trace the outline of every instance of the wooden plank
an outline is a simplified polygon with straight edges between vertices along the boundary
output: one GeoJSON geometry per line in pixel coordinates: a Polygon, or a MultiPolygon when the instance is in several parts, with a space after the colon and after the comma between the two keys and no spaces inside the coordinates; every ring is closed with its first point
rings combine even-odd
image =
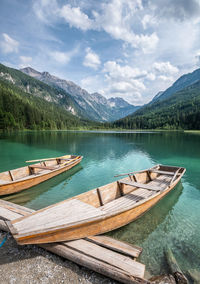
{"type": "Polygon", "coordinates": [[[151,197],[151,193],[145,189],[141,189],[141,188],[136,190],[131,193],[127,194],[124,196],[114,200],[109,203],[105,204],[106,205],[102,206],[102,210],[109,213],[114,213],[115,211],[117,212],[122,209],[125,208],[133,207],[136,203],[141,201],[142,200],[147,199],[150,195],[151,197]]]}
{"type": "Polygon", "coordinates": [[[123,188],[122,182],[121,184],[118,180],[117,182],[118,188],[119,188],[120,194],[122,197],[124,195],[123,188]]]}
{"type": "Polygon", "coordinates": [[[165,171],[157,170],[150,170],[150,172],[161,174],[168,175],[172,175],[172,176],[176,173],[174,172],[165,171]]]}
{"type": "Polygon", "coordinates": [[[44,166],[34,165],[30,165],[29,168],[33,168],[34,169],[35,168],[49,170],[53,170],[56,168],[54,167],[44,166]]]}
{"type": "Polygon", "coordinates": [[[161,188],[157,188],[154,186],[152,186],[148,184],[145,184],[136,182],[132,182],[126,181],[128,182],[123,181],[125,182],[121,182],[119,183],[129,185],[135,187],[142,188],[155,191],[159,191],[160,189],[161,188]]]}
{"type": "Polygon", "coordinates": [[[128,256],[135,258],[139,257],[143,249],[137,246],[131,245],[127,243],[105,236],[93,236],[91,237],[84,238],[87,240],[99,245],[121,253],[128,256]]]}
{"type": "Polygon", "coordinates": [[[51,208],[47,208],[47,210],[39,211],[36,214],[25,217],[23,219],[15,220],[12,224],[14,228],[18,231],[19,237],[23,236],[27,236],[30,234],[36,233],[46,232],[60,228],[66,228],[86,222],[93,221],[103,217],[106,214],[98,208],[96,208],[90,205],[75,199],[73,199],[60,204],[56,206],[51,208]]]}
{"type": "Polygon", "coordinates": [[[103,202],[99,188],[96,189],[99,201],[101,207],[102,206],[104,205],[103,202]]]}
{"type": "Polygon", "coordinates": [[[83,239],[82,239],[74,241],[64,242],[65,245],[71,248],[73,248],[89,256],[91,256],[96,259],[100,260],[115,267],[119,267],[130,274],[130,275],[142,278],[144,277],[145,267],[146,266],[136,261],[134,261],[128,257],[107,249],[99,246],[93,243],[87,241],[83,239]]]}
{"type": "Polygon", "coordinates": [[[8,209],[1,207],[0,208],[0,217],[7,220],[13,220],[17,218],[18,218],[19,215],[17,213],[13,212],[8,209]]]}
{"type": "MultiPolygon", "coordinates": [[[[18,214],[22,214],[20,215],[24,216],[30,213],[33,213],[35,210],[22,206],[19,205],[5,200],[1,200],[0,198],[0,206],[7,208],[6,206],[9,206],[8,210],[9,208],[11,211],[15,211],[15,209],[18,209],[22,212],[18,214]]],[[[19,215],[18,217],[20,217],[19,215]]]]}
{"type": "MultiPolygon", "coordinates": [[[[39,159],[26,161],[26,163],[35,162],[47,161],[56,160],[54,159],[59,159],[59,157],[54,157],[56,158],[48,158],[44,159],[46,158],[42,159],[39,159]]],[[[61,158],[61,157],[60,156],[60,158],[61,158]]]]}
{"type": "MultiPolygon", "coordinates": [[[[58,255],[71,261],[88,268],[94,271],[121,282],[121,283],[128,284],[150,284],[150,282],[142,278],[130,275],[130,274],[119,267],[112,266],[111,264],[105,263],[103,261],[96,259],[91,256],[86,255],[75,249],[68,247],[63,243],[59,243],[55,244],[46,244],[40,245],[40,246],[48,251],[58,255]]],[[[8,231],[8,227],[6,225],[4,221],[0,220],[0,229],[6,231],[8,231]]],[[[24,214],[26,214],[30,209],[30,213],[34,210],[20,206],[20,209],[24,208],[24,214]]],[[[20,205],[13,204],[13,208],[16,208],[20,205]]],[[[9,205],[12,206],[12,203],[11,205],[9,201],[9,205]]],[[[2,200],[2,202],[6,202],[4,201],[2,200]]],[[[19,218],[20,214],[18,214],[19,218]]]]}
{"type": "Polygon", "coordinates": [[[10,169],[9,171],[8,171],[12,181],[16,180],[15,179],[10,169]]]}
{"type": "Polygon", "coordinates": [[[171,182],[170,180],[170,186],[174,181],[175,179],[178,174],[178,173],[181,168],[180,168],[174,173],[174,177],[173,175],[171,182]]]}

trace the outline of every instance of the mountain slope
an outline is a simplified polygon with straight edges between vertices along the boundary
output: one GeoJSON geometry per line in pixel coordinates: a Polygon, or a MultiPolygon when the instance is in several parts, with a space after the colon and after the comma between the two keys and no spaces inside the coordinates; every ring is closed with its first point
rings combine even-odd
{"type": "Polygon", "coordinates": [[[114,122],[113,126],[131,129],[154,129],[158,128],[165,129],[200,129],[200,80],[195,83],[167,97],[149,104],[137,111],[132,115],[120,120],[114,122]]]}
{"type": "Polygon", "coordinates": [[[169,97],[173,94],[189,86],[194,84],[195,83],[200,80],[200,69],[197,69],[191,73],[186,74],[182,76],[177,80],[175,81],[173,85],[163,92],[159,92],[153,99],[152,101],[165,99],[169,97]]]}
{"type": "Polygon", "coordinates": [[[67,111],[72,113],[74,115],[85,118],[82,110],[73,98],[63,90],[61,89],[56,89],[50,86],[19,71],[15,69],[7,67],[1,64],[0,65],[0,77],[2,80],[6,80],[14,85],[18,87],[23,91],[25,92],[41,98],[49,102],[51,102],[61,106],[67,111]]]}
{"type": "Polygon", "coordinates": [[[113,106],[105,97],[100,94],[96,93],[91,94],[77,85],[71,81],[64,80],[52,75],[47,72],[39,72],[30,67],[22,68],[21,71],[51,86],[64,90],[71,95],[82,110],[83,115],[93,120],[102,121],[112,121],[128,115],[134,112],[139,107],[136,107],[119,98],[113,98],[113,100],[118,100],[118,103],[113,106]],[[121,105],[119,102],[120,99],[121,105]]]}
{"type": "Polygon", "coordinates": [[[63,90],[59,91],[19,71],[0,64],[0,129],[66,129],[87,126],[94,126],[94,123],[79,118],[71,113],[79,110],[79,107],[70,95],[69,95],[63,90]],[[65,107],[59,105],[58,101],[64,101],[65,107]]]}
{"type": "Polygon", "coordinates": [[[39,130],[48,129],[71,129],[79,127],[88,127],[93,125],[86,121],[81,120],[54,103],[48,102],[41,98],[32,95],[23,91],[18,87],[7,81],[0,79],[0,129],[6,130],[11,129],[35,129],[39,130]]]}

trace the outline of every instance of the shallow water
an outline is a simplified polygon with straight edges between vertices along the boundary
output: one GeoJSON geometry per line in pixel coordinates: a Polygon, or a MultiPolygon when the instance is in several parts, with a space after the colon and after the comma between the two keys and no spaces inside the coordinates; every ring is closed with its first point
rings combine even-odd
{"type": "Polygon", "coordinates": [[[113,175],[148,168],[158,163],[186,167],[187,171],[182,180],[174,190],[141,218],[134,222],[109,234],[114,237],[143,247],[141,261],[145,263],[149,273],[154,275],[163,273],[168,271],[164,252],[168,246],[172,249],[184,272],[191,268],[200,270],[200,185],[199,181],[200,165],[200,135],[191,133],[169,132],[138,132],[134,133],[96,132],[83,132],[51,131],[47,132],[23,132],[8,134],[0,134],[0,172],[24,166],[24,161],[45,157],[54,157],[69,153],[83,155],[84,159],[80,164],[69,171],[30,189],[10,196],[4,199],[35,209],[43,207],[116,180],[113,175]]]}

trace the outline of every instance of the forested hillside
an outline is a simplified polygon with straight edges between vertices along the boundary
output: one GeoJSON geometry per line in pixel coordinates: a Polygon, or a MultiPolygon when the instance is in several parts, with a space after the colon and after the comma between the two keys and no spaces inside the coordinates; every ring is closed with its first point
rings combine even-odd
{"type": "Polygon", "coordinates": [[[85,120],[82,120],[74,116],[59,106],[54,103],[45,101],[43,98],[37,97],[25,92],[20,88],[7,81],[0,80],[0,129],[35,129],[39,130],[44,129],[70,129],[80,127],[86,127],[88,128],[93,126],[93,123],[85,120]]]}
{"type": "Polygon", "coordinates": [[[165,99],[159,100],[149,104],[137,111],[132,115],[128,116],[125,118],[117,121],[112,124],[113,127],[117,127],[131,129],[200,129],[200,80],[198,82],[180,91],[173,94],[165,99]]]}
{"type": "Polygon", "coordinates": [[[10,68],[4,65],[0,64],[0,80],[8,82],[15,86],[19,87],[19,89],[36,97],[40,97],[48,102],[52,102],[60,106],[65,110],[72,113],[72,114],[85,118],[83,111],[80,107],[71,96],[70,94],[63,90],[58,88],[57,89],[42,82],[25,74],[22,72],[12,68],[10,68]]]}

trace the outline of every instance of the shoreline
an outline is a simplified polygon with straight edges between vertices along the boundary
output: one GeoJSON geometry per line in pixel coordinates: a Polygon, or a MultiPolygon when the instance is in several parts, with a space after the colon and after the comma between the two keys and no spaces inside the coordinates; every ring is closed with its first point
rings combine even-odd
{"type": "MultiPolygon", "coordinates": [[[[29,283],[34,284],[38,283],[47,284],[58,284],[62,283],[69,284],[76,284],[80,283],[85,284],[119,284],[119,282],[113,280],[88,269],[78,265],[68,260],[62,258],[34,245],[18,246],[17,244],[9,233],[7,240],[4,244],[0,249],[0,274],[1,284],[16,283],[25,284],[29,283]]],[[[2,241],[6,233],[0,230],[0,241],[2,241]]]]}

